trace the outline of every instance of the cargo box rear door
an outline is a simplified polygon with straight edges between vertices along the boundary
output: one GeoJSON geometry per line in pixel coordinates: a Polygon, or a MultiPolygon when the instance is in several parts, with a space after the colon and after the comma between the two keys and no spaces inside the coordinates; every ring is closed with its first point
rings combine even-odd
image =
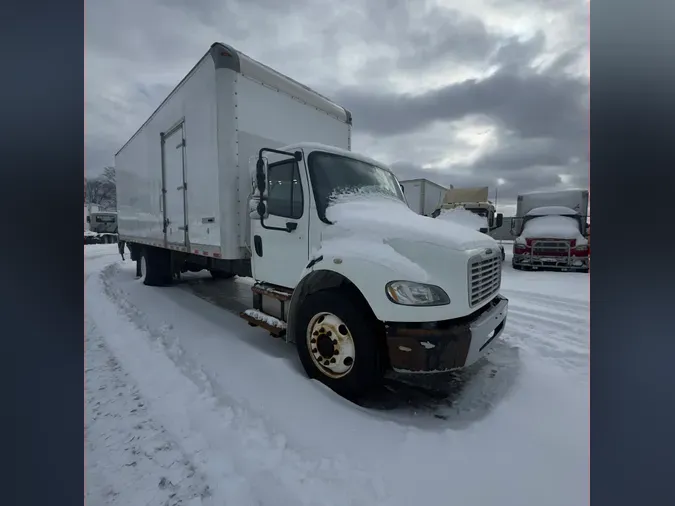
{"type": "Polygon", "coordinates": [[[186,199],[185,156],[185,143],[183,122],[165,134],[162,138],[162,168],[164,195],[164,230],[166,243],[187,246],[186,199]]]}

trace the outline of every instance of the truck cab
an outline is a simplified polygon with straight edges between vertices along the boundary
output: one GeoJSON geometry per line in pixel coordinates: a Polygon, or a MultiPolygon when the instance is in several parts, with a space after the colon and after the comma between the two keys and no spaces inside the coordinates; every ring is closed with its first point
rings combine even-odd
{"type": "Polygon", "coordinates": [[[371,384],[388,368],[409,373],[442,372],[471,365],[484,355],[504,329],[508,301],[499,295],[501,280],[501,258],[496,241],[482,233],[447,223],[441,225],[410,210],[397,179],[386,165],[346,150],[307,142],[280,149],[263,148],[251,165],[250,232],[252,274],[256,281],[254,308],[241,314],[248,322],[271,330],[282,329],[287,340],[295,342],[306,372],[347,397],[371,384]]]}
{"type": "Polygon", "coordinates": [[[562,206],[535,207],[527,212],[523,218],[519,235],[515,238],[512,264],[515,269],[530,269],[543,267],[564,270],[576,270],[588,273],[590,258],[589,240],[585,237],[585,219],[578,211],[562,206]]]}
{"type": "MultiPolygon", "coordinates": [[[[443,214],[443,219],[464,224],[473,228],[484,234],[488,234],[492,231],[502,226],[503,222],[503,215],[496,212],[496,208],[494,204],[488,200],[488,187],[480,188],[452,188],[447,191],[440,207],[433,212],[432,217],[437,218],[443,214]],[[458,213],[452,213],[457,210],[465,210],[480,219],[467,221],[458,213]]],[[[505,258],[505,252],[502,244],[498,244],[503,262],[505,258]]]]}

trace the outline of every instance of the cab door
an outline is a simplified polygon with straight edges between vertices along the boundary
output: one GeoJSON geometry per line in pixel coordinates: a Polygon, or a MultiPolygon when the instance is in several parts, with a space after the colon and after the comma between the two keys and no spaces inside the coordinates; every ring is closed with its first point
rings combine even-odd
{"type": "Polygon", "coordinates": [[[269,214],[264,220],[256,219],[251,220],[252,248],[252,265],[253,275],[255,280],[293,289],[299,281],[299,277],[308,261],[309,203],[309,190],[304,159],[299,162],[292,158],[276,155],[270,158],[268,168],[266,206],[269,214]],[[292,230],[288,231],[289,223],[292,230]]]}

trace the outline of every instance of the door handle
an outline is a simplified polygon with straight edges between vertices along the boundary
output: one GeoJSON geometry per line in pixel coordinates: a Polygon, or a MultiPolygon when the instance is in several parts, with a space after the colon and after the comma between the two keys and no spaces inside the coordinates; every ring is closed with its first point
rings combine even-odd
{"type": "Polygon", "coordinates": [[[286,225],[286,230],[290,233],[297,229],[298,225],[296,222],[286,222],[285,227],[286,225]]]}

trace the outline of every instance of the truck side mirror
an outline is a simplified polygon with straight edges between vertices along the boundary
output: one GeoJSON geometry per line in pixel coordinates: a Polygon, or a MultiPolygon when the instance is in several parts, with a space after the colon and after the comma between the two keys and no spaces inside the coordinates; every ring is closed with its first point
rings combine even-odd
{"type": "Polygon", "coordinates": [[[498,213],[496,216],[496,221],[495,228],[500,228],[503,224],[503,215],[502,213],[498,213]]]}
{"type": "Polygon", "coordinates": [[[256,163],[256,183],[257,189],[261,196],[263,196],[267,188],[267,184],[268,162],[265,157],[259,157],[256,163]]]}

